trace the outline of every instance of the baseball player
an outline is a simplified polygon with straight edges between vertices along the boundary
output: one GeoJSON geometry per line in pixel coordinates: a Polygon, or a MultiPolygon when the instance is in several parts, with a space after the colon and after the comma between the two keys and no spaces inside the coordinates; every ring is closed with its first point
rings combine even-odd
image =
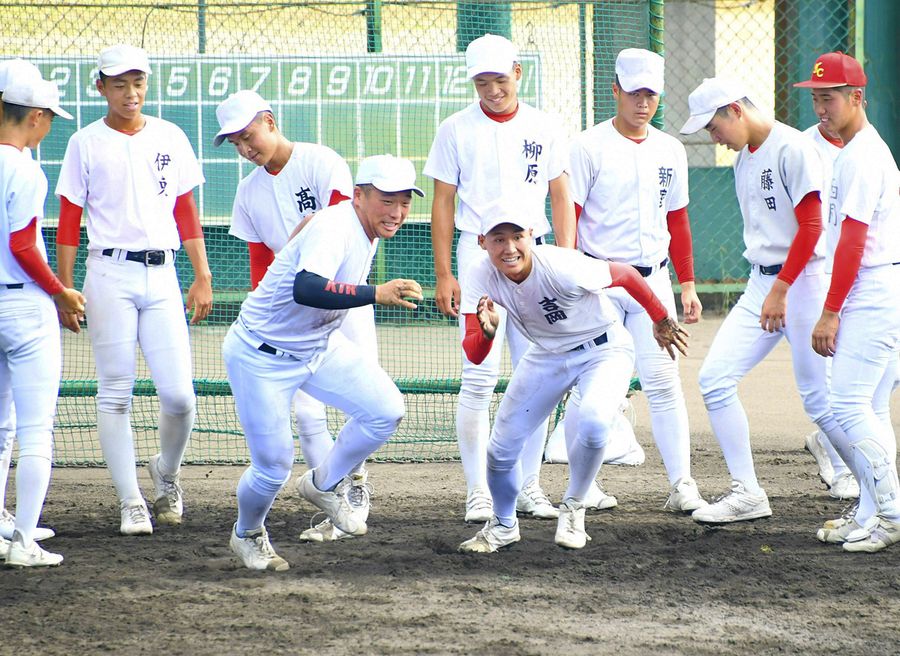
{"type": "Polygon", "coordinates": [[[415,185],[415,169],[409,161],[384,154],[361,161],[351,203],[343,203],[321,210],[277,255],[257,289],[250,293],[223,343],[223,354],[238,413],[251,454],[251,464],[237,485],[238,515],[229,544],[247,568],[283,571],[290,565],[273,550],[263,523],[277,493],[290,477],[293,460],[293,441],[290,422],[290,402],[298,387],[350,416],[327,455],[297,480],[297,492],[324,512],[333,525],[345,533],[358,536],[367,533],[366,517],[350,503],[351,488],[362,484],[348,475],[392,435],[404,415],[403,397],[394,383],[374,359],[363,354],[358,345],[336,330],[350,308],[375,304],[416,308],[407,298],[422,299],[421,289],[416,281],[397,279],[375,286],[365,284],[379,240],[393,238],[409,213],[412,194],[423,194],[415,185]]]}
{"type": "MultiPolygon", "coordinates": [[[[592,257],[630,264],[639,272],[674,317],[676,310],[668,266],[670,256],[682,288],[681,298],[686,324],[700,320],[702,307],[695,291],[691,235],[687,211],[688,197],[688,169],[684,145],[648,124],[656,112],[664,85],[664,59],[646,49],[622,49],[616,60],[616,78],[612,88],[616,103],[616,116],[587,130],[572,141],[570,169],[572,194],[578,216],[578,248],[592,257]]],[[[674,511],[691,512],[706,505],[691,474],[689,424],[677,363],[657,347],[650,317],[638,303],[621,288],[607,292],[622,323],[634,340],[637,373],[649,403],[653,434],[667,471],[671,491],[664,506],[674,511]]],[[[566,415],[577,419],[580,403],[577,387],[567,403],[566,415]]]]}
{"type": "MultiPolygon", "coordinates": [[[[52,460],[52,431],[61,370],[61,346],[57,310],[77,322],[84,312],[84,298],[77,290],[65,287],[49,268],[41,228],[48,183],[39,165],[24,150],[36,147],[49,132],[54,116],[71,119],[71,115],[60,108],[58,87],[34,72],[18,74],[5,82],[2,98],[3,112],[0,122],[0,290],[0,396],[8,409],[11,397],[17,409],[15,425],[5,432],[15,431],[19,445],[16,481],[16,512],[11,540],[0,536],[0,553],[7,566],[28,567],[60,565],[64,557],[44,550],[35,541],[37,525],[49,484],[52,460]]],[[[4,454],[11,444],[0,444],[4,454]]]]}
{"type": "Polygon", "coordinates": [[[739,153],[734,163],[735,186],[744,225],[745,257],[752,266],[747,288],[718,331],[700,371],[698,379],[712,428],[722,449],[732,480],[730,493],[714,503],[693,512],[695,521],[707,523],[726,523],[771,516],[768,498],[758,482],[753,464],[747,416],[737,396],[737,383],[785,337],[791,348],[795,380],[807,415],[828,437],[840,453],[841,430],[829,407],[825,360],[807,347],[827,283],[824,262],[820,193],[823,180],[822,165],[811,141],[793,128],[771,119],[752,104],[740,84],[721,78],[708,78],[689,95],[690,117],[681,130],[686,135],[705,128],[713,141],[739,153]]]}
{"type": "MultiPolygon", "coordinates": [[[[472,80],[479,99],[441,122],[424,168],[424,174],[434,179],[432,211],[432,233],[436,278],[435,300],[442,314],[459,318],[460,333],[477,324],[474,306],[460,310],[460,290],[465,288],[469,268],[485,257],[477,242],[484,210],[499,197],[518,198],[529,209],[528,226],[539,242],[550,228],[544,213],[545,201],[549,191],[556,244],[563,247],[574,247],[574,215],[567,184],[566,144],[559,120],[518,100],[517,86],[522,74],[516,47],[504,37],[487,34],[471,42],[466,51],[467,75],[472,80]],[[455,226],[460,232],[456,252],[459,281],[453,276],[451,250],[455,226]]],[[[514,368],[527,348],[527,341],[513,328],[506,330],[505,313],[501,308],[499,329],[493,341],[494,346],[481,366],[475,366],[463,353],[461,381],[456,420],[459,450],[467,485],[466,522],[484,522],[493,515],[486,480],[486,451],[489,434],[489,407],[498,378],[503,339],[507,336],[514,368]]],[[[539,475],[547,427],[537,426],[522,455],[523,487],[517,506],[519,511],[543,518],[557,518],[558,512],[540,488],[539,475]]]]}
{"type": "Polygon", "coordinates": [[[493,500],[493,516],[475,536],[459,545],[460,552],[490,553],[520,540],[515,500],[522,485],[520,459],[528,436],[573,385],[579,385],[584,402],[576,424],[570,416],[567,436],[571,478],[560,507],[555,542],[564,548],[581,549],[590,538],[584,528],[584,499],[601,466],[609,429],[630,381],[634,363],[633,341],[618,319],[603,289],[621,285],[646,307],[654,322],[654,333],[673,358],[673,348],[685,349],[684,332],[634,268],[627,265],[591,258],[574,250],[545,245],[533,246],[528,214],[515,210],[516,200],[506,198],[503,203],[485,210],[479,243],[489,257],[473,265],[463,292],[463,305],[477,305],[476,325],[470,322],[463,345],[469,360],[477,364],[486,358],[501,322],[497,307],[505,307],[508,317],[532,344],[521,358],[498,409],[488,449],[488,484],[493,500]]]}
{"type": "MultiPolygon", "coordinates": [[[[16,420],[11,389],[0,382],[0,538],[11,540],[15,527],[15,517],[5,508],[5,497],[12,454],[16,420]]],[[[22,59],[11,59],[0,62],[0,95],[6,87],[9,80],[19,76],[34,76],[39,79],[42,75],[37,67],[22,59]]],[[[55,536],[54,530],[38,526],[33,533],[33,540],[42,540],[55,536]]],[[[21,152],[26,158],[31,158],[31,149],[25,146],[21,152]]],[[[0,103],[0,122],[3,115],[2,103],[0,103]]]]}
{"type": "Polygon", "coordinates": [[[211,275],[192,189],[205,180],[186,134],[173,123],[142,113],[151,68],[144,50],[119,44],[100,53],[96,88],[107,101],[107,115],[74,133],[67,146],[56,190],[61,206],[57,251],[60,279],[71,286],[83,210],[87,211],[88,256],[84,292],[88,302],[89,331],[98,375],[97,418],[99,441],[120,502],[120,532],[125,535],[151,534],[153,526],[137,480],[130,414],[132,391],[135,378],[135,345],[139,344],[158,392],[160,453],[151,457],[148,469],[154,485],[154,512],[157,524],[181,524],[183,508],[179,469],[193,426],[196,401],[193,387],[188,329],[174,259],[182,243],[194,269],[194,280],[187,294],[186,307],[193,310],[192,324],[205,319],[212,305],[211,275]]]}
{"type": "MultiPolygon", "coordinates": [[[[291,142],[278,130],[270,104],[253,91],[243,90],[232,95],[218,106],[217,115],[221,129],[214,140],[217,146],[226,140],[234,146],[240,155],[259,166],[238,184],[229,234],[248,242],[251,274],[251,290],[256,288],[276,253],[284,247],[297,225],[314,212],[348,199],[352,194],[353,182],[348,165],[335,151],[323,145],[291,142]]],[[[307,464],[312,468],[318,466],[333,445],[333,439],[328,430],[325,405],[299,389],[294,396],[294,409],[302,453],[307,464]]],[[[373,304],[350,309],[339,329],[366,354],[378,360],[373,304]]],[[[300,534],[303,541],[330,541],[354,536],[337,529],[326,519],[300,534]]],[[[368,507],[368,486],[357,484],[350,499],[364,513],[368,507]]],[[[353,474],[366,482],[368,473],[361,465],[353,474]]]]}
{"type": "Polygon", "coordinates": [[[900,348],[900,200],[900,175],[893,154],[866,117],[864,90],[868,81],[861,65],[850,56],[838,52],[821,55],[814,64],[810,79],[794,85],[811,89],[814,107],[820,120],[841,136],[844,146],[835,161],[828,203],[827,244],[833,266],[830,284],[821,314],[812,332],[812,346],[819,355],[832,358],[831,407],[844,432],[841,443],[834,444],[852,470],[861,486],[859,503],[854,516],[826,523],[816,536],[824,542],[842,543],[847,552],[876,552],[900,541],[900,492],[896,464],[896,440],[889,423],[882,420],[873,404],[889,396],[896,380],[898,352],[900,348]]]}

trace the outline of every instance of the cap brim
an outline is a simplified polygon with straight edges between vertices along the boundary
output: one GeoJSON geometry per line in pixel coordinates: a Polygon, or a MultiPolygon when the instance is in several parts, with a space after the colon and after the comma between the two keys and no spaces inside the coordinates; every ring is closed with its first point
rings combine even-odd
{"type": "Polygon", "coordinates": [[[792,87],[805,88],[836,88],[846,86],[853,86],[846,83],[824,82],[818,82],[809,80],[797,83],[795,83],[792,87]]]}
{"type": "Polygon", "coordinates": [[[526,231],[529,229],[513,221],[506,218],[503,219],[490,224],[487,229],[482,228],[482,235],[486,235],[497,227],[501,225],[507,224],[511,225],[521,231],[526,231]]]}
{"type": "Polygon", "coordinates": [[[640,89],[647,89],[660,96],[663,92],[663,88],[654,88],[660,85],[653,84],[655,83],[651,80],[629,80],[627,83],[620,78],[620,88],[627,93],[631,93],[640,89]]]}
{"type": "Polygon", "coordinates": [[[139,66],[127,65],[129,64],[122,64],[124,65],[112,66],[100,70],[105,76],[114,77],[130,71],[137,71],[145,73],[146,75],[150,75],[151,71],[139,66]]]}
{"type": "Polygon", "coordinates": [[[75,117],[61,108],[61,107],[57,106],[49,108],[55,115],[67,120],[71,120],[75,117]]]}
{"type": "Polygon", "coordinates": [[[220,146],[227,138],[230,135],[242,132],[247,127],[253,122],[252,118],[251,121],[243,125],[236,126],[232,124],[224,127],[215,135],[213,142],[216,147],[220,146]]]}
{"type": "Polygon", "coordinates": [[[366,183],[371,185],[383,193],[398,193],[406,191],[410,191],[415,193],[421,197],[424,197],[424,192],[419,188],[417,186],[407,187],[400,189],[383,189],[379,187],[373,183],[366,183]]]}
{"type": "Polygon", "coordinates": [[[716,110],[712,110],[712,111],[692,116],[688,119],[680,130],[680,134],[693,134],[706,127],[714,116],[716,110]]]}

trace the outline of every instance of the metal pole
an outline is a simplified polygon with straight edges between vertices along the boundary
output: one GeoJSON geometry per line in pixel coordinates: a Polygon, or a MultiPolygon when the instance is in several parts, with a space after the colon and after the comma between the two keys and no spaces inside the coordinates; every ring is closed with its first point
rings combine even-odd
{"type": "Polygon", "coordinates": [[[382,53],[382,0],[366,0],[366,7],[365,11],[366,17],[367,43],[367,52],[372,53],[382,53]]]}
{"type": "Polygon", "coordinates": [[[198,0],[198,50],[199,54],[204,54],[206,51],[206,45],[207,41],[206,34],[206,21],[207,7],[206,0],[198,0]]]}
{"type": "Polygon", "coordinates": [[[855,0],[854,33],[854,57],[865,67],[866,64],[865,57],[865,0],[855,0]]]}
{"type": "Polygon", "coordinates": [[[581,112],[581,129],[584,130],[588,128],[587,119],[587,39],[586,14],[586,6],[584,2],[580,2],[578,7],[579,11],[578,15],[579,25],[579,66],[580,88],[581,112]]]}

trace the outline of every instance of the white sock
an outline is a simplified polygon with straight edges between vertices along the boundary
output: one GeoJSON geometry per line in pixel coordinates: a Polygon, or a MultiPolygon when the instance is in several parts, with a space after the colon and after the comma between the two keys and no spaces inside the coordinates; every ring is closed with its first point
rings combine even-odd
{"type": "Polygon", "coordinates": [[[523,485],[527,484],[533,480],[539,484],[541,465],[543,461],[544,448],[548,431],[549,416],[526,440],[520,457],[523,485]]]}
{"type": "Polygon", "coordinates": [[[17,462],[16,485],[16,529],[22,534],[25,544],[30,544],[41,513],[49,484],[51,469],[51,460],[38,456],[21,456],[17,462]]]}
{"type": "Polygon", "coordinates": [[[237,488],[238,514],[236,532],[239,537],[245,537],[247,532],[260,529],[264,524],[266,517],[274,502],[275,496],[270,494],[264,494],[253,489],[252,481],[253,477],[252,469],[248,468],[243,474],[239,481],[237,488]]]}
{"type": "Polygon", "coordinates": [[[490,435],[490,423],[489,412],[488,408],[473,410],[458,403],[456,421],[459,451],[468,493],[477,488],[487,489],[487,446],[490,435]]]}
{"type": "Polygon", "coordinates": [[[4,431],[0,431],[0,510],[5,509],[5,501],[6,491],[13,447],[13,439],[14,435],[13,431],[7,431],[4,437],[4,431]]]}
{"type": "Polygon", "coordinates": [[[351,419],[344,426],[335,442],[333,447],[315,470],[314,481],[317,488],[323,491],[332,489],[347,475],[358,468],[361,463],[384,443],[382,439],[376,438],[361,430],[361,423],[355,419],[351,419]]]}
{"type": "Polygon", "coordinates": [[[708,410],[709,420],[721,448],[732,479],[742,483],[749,494],[760,494],[761,490],[755,473],[749,434],[749,424],[744,410],[739,400],[735,396],[733,401],[727,405],[713,410],[708,410]]]}
{"type": "Polygon", "coordinates": [[[178,473],[190,438],[197,410],[193,408],[187,412],[178,415],[160,412],[159,419],[159,429],[161,456],[158,463],[160,473],[167,476],[172,476],[178,473]]]}
{"type": "Polygon", "coordinates": [[[569,482],[564,499],[571,499],[581,502],[599,473],[603,461],[605,447],[597,448],[591,448],[584,445],[576,438],[568,447],[569,458],[569,482]]]}
{"type": "Polygon", "coordinates": [[[309,468],[316,468],[327,455],[333,446],[334,442],[332,435],[326,430],[314,433],[308,433],[301,429],[298,434],[301,452],[305,461],[309,468]]]}
{"type": "Polygon", "coordinates": [[[690,439],[688,419],[686,409],[682,402],[680,407],[663,411],[651,411],[651,422],[654,439],[664,464],[670,485],[674,485],[679,479],[691,476],[690,459],[690,439]]]}
{"type": "Polygon", "coordinates": [[[120,501],[135,501],[143,499],[137,479],[134,445],[129,413],[122,414],[97,411],[97,418],[98,434],[102,452],[120,501]]]}

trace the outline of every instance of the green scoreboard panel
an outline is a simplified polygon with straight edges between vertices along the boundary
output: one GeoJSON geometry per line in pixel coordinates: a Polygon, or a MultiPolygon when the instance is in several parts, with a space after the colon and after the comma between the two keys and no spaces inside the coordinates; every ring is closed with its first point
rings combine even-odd
{"type": "MultiPolygon", "coordinates": [[[[440,121],[476,99],[474,88],[466,77],[463,55],[405,56],[362,55],[355,57],[159,57],[151,60],[153,71],[143,113],[173,121],[186,132],[204,169],[206,183],[197,194],[204,224],[228,223],[237,182],[254,166],[238,157],[229,143],[216,148],[212,141],[218,129],[215,107],[230,94],[243,89],[255,90],[270,102],[282,131],[292,140],[314,142],[330,146],[347,159],[353,172],[359,160],[369,155],[390,153],[411,159],[420,172],[440,121]]],[[[47,215],[55,218],[59,208],[52,194],[68,139],[76,130],[106,115],[106,103],[95,87],[97,72],[95,58],[36,58],[44,77],[58,83],[63,107],[73,114],[75,121],[54,121],[53,129],[36,153],[50,181],[47,215]]],[[[519,98],[530,104],[541,107],[540,66],[538,55],[523,55],[519,98]]],[[[426,218],[429,204],[421,204],[417,218],[426,218]]],[[[418,184],[426,189],[432,186],[420,174],[418,184]]]]}

